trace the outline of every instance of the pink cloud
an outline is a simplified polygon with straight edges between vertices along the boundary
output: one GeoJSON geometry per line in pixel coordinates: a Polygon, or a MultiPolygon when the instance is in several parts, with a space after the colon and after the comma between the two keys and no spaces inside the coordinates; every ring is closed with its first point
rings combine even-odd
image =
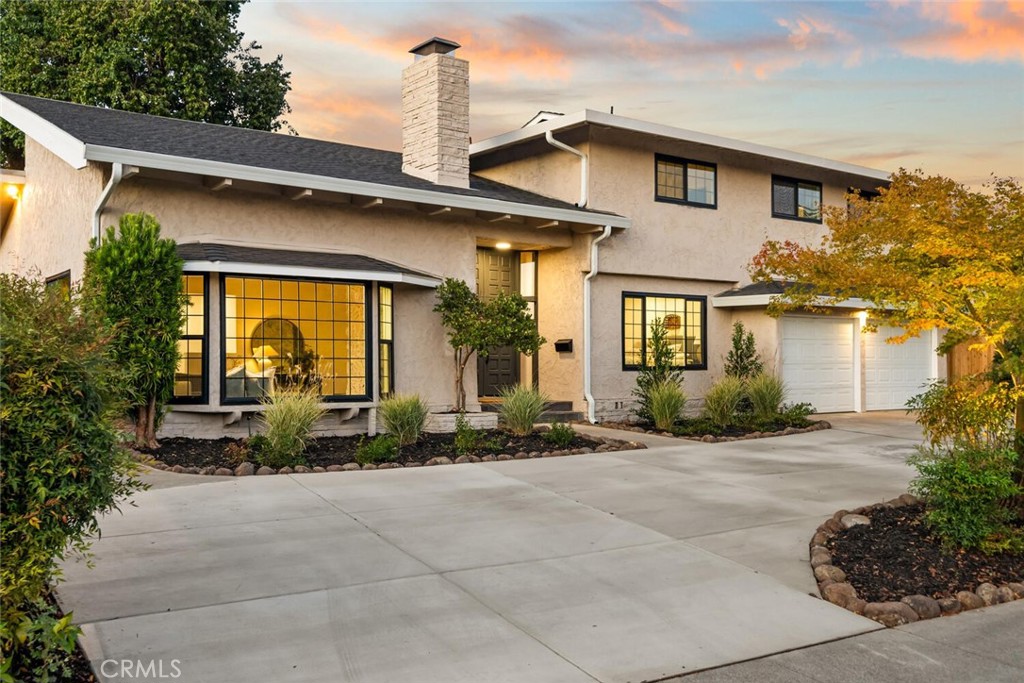
{"type": "MultiPolygon", "coordinates": [[[[963,0],[954,2],[929,2],[910,5],[925,22],[921,33],[900,41],[899,46],[906,54],[929,59],[951,59],[958,62],[993,61],[1024,61],[1024,2],[1018,0],[1007,2],[982,2],[978,0],[963,0]]],[[[897,9],[906,5],[898,4],[897,9]]]]}
{"type": "Polygon", "coordinates": [[[663,1],[655,3],[644,3],[640,5],[641,13],[655,22],[662,31],[669,34],[687,36],[692,33],[691,27],[682,21],[680,16],[683,12],[680,3],[663,1]]]}

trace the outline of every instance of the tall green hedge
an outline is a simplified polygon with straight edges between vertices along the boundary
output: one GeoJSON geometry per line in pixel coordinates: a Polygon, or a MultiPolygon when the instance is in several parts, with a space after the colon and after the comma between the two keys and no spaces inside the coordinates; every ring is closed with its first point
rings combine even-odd
{"type": "Polygon", "coordinates": [[[135,420],[137,445],[152,447],[157,446],[155,436],[166,402],[171,398],[178,356],[177,343],[180,337],[187,300],[182,283],[182,260],[177,254],[174,240],[160,238],[160,225],[152,215],[142,213],[123,215],[117,233],[111,226],[100,244],[86,253],[86,280],[97,293],[96,301],[107,322],[118,327],[118,333],[111,344],[111,355],[123,371],[130,412],[135,420]]]}
{"type": "MultiPolygon", "coordinates": [[[[54,638],[54,629],[37,629],[38,602],[48,583],[59,576],[57,563],[70,551],[88,549],[88,537],[98,531],[97,516],[117,507],[117,503],[139,487],[130,458],[119,448],[113,420],[120,411],[116,394],[120,380],[118,369],[108,356],[109,328],[84,302],[77,288],[68,293],[46,287],[42,282],[6,274],[0,275],[0,424],[2,428],[0,466],[3,512],[0,516],[0,547],[4,556],[0,569],[0,629],[5,669],[18,666],[19,652],[37,653],[45,645],[32,641],[33,636],[54,638]]],[[[24,672],[15,680],[29,680],[24,672]]]]}

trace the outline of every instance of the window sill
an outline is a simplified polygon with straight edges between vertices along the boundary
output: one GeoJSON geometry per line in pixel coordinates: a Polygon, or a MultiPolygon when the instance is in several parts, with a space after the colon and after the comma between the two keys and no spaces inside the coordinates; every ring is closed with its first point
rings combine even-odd
{"type": "Polygon", "coordinates": [[[717,210],[717,203],[712,204],[696,202],[665,197],[655,195],[655,201],[659,203],[664,203],[690,207],[717,210]]]}
{"type": "Polygon", "coordinates": [[[820,218],[804,218],[796,216],[773,213],[771,218],[807,223],[818,224],[822,224],[823,220],[820,218]]]}

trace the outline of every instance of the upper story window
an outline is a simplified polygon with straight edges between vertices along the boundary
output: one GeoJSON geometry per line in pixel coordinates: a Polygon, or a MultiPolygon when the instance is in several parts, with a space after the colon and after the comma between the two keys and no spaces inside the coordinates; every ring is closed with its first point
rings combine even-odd
{"type": "Polygon", "coordinates": [[[772,176],[772,217],[821,222],[821,211],[822,185],[819,183],[777,176],[772,176]]]}
{"type": "Polygon", "coordinates": [[[656,200],[717,209],[717,165],[710,163],[683,159],[662,155],[656,155],[656,200]]]}

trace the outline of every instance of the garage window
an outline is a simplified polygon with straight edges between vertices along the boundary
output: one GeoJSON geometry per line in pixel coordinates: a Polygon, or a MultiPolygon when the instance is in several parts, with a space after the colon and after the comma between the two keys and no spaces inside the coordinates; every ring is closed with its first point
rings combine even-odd
{"type": "Polygon", "coordinates": [[[666,327],[668,340],[675,354],[673,367],[690,370],[703,370],[707,368],[705,339],[706,335],[706,309],[707,297],[701,296],[624,292],[623,297],[623,339],[622,354],[624,370],[636,370],[640,368],[643,355],[647,351],[650,329],[656,320],[661,320],[666,327]]]}

